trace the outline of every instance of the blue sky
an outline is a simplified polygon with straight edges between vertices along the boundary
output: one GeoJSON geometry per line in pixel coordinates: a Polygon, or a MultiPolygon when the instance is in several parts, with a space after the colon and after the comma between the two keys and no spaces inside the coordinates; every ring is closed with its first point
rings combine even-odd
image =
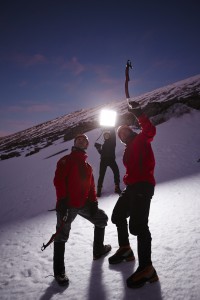
{"type": "Polygon", "coordinates": [[[129,86],[131,97],[136,96],[155,89],[200,73],[200,22],[199,18],[200,4],[198,0],[171,0],[167,1],[99,0],[37,0],[31,1],[17,0],[10,0],[0,3],[0,136],[10,134],[74,111],[112,101],[125,100],[124,85],[124,72],[127,59],[132,60],[133,68],[130,73],[131,79],[129,86]]]}

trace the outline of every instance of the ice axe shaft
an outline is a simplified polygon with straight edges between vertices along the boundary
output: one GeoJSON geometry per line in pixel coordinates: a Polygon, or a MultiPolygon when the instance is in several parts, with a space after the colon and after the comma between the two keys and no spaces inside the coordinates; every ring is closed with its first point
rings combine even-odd
{"type": "Polygon", "coordinates": [[[54,233],[46,244],[43,243],[42,248],[41,246],[41,251],[43,251],[54,241],[56,236],[59,234],[63,227],[66,221],[63,217],[63,220],[60,226],[56,232],[54,233]]]}
{"type": "Polygon", "coordinates": [[[129,73],[129,69],[132,69],[132,65],[130,60],[127,60],[125,71],[125,93],[128,105],[129,107],[129,101],[130,97],[129,92],[128,83],[130,80],[129,73]]]}

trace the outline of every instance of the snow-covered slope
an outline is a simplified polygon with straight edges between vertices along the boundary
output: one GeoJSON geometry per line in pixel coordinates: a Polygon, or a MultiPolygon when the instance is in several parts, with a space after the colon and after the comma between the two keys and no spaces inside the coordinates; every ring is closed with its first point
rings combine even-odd
{"type": "MultiPolygon", "coordinates": [[[[124,263],[111,267],[108,263],[108,256],[97,261],[92,261],[93,226],[79,216],[73,223],[70,237],[66,247],[66,270],[71,282],[67,289],[58,287],[52,276],[52,260],[53,250],[51,245],[43,253],[41,249],[42,243],[47,241],[55,231],[56,213],[46,211],[55,206],[55,191],[52,183],[57,161],[63,154],[51,155],[65,149],[68,154],[72,145],[72,141],[63,142],[63,137],[34,155],[26,157],[22,156],[0,161],[0,189],[1,193],[0,228],[0,300],[19,300],[23,299],[32,300],[62,299],[79,300],[126,300],[130,299],[151,300],[200,300],[200,229],[199,225],[200,205],[199,193],[200,171],[200,139],[200,111],[192,110],[178,118],[172,117],[167,121],[157,126],[157,134],[152,144],[155,153],[157,186],[152,201],[149,223],[152,235],[152,253],[153,263],[158,273],[160,281],[137,290],[129,290],[126,286],[126,279],[137,267],[137,262],[124,263]]],[[[117,250],[117,238],[116,229],[110,220],[110,215],[118,197],[112,192],[114,187],[112,171],[108,170],[105,178],[102,198],[99,199],[99,207],[105,210],[109,217],[109,222],[106,231],[105,242],[111,244],[113,248],[111,254],[117,250]]],[[[96,183],[98,178],[99,155],[93,145],[101,130],[95,129],[88,132],[90,143],[88,151],[89,161],[93,166],[96,183]]],[[[122,161],[124,147],[117,139],[117,146],[116,153],[122,179],[124,172],[122,161]]],[[[136,238],[130,235],[131,245],[137,258],[136,238]]]]}
{"type": "MultiPolygon", "coordinates": [[[[118,112],[118,124],[126,123],[128,119],[127,104],[126,100],[123,100],[88,109],[82,109],[73,113],[67,114],[50,121],[38,125],[20,132],[10,135],[6,137],[0,138],[0,159],[5,159],[16,156],[24,156],[34,154],[38,152],[42,149],[56,143],[57,140],[65,138],[65,140],[70,140],[79,132],[85,132],[99,127],[98,123],[99,113],[102,108],[108,107],[114,109],[118,112]]],[[[193,108],[200,110],[200,75],[198,75],[187,79],[142,95],[131,99],[140,103],[148,116],[151,117],[155,124],[159,124],[167,120],[172,116],[187,113],[193,108]]]]}

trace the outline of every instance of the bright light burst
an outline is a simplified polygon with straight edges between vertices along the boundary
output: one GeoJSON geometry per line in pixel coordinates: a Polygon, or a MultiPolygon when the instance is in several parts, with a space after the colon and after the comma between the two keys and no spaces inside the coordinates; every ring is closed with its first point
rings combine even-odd
{"type": "Polygon", "coordinates": [[[107,126],[114,127],[116,122],[116,118],[117,114],[116,111],[106,109],[102,109],[104,110],[101,110],[100,115],[100,125],[103,126],[107,126]]]}

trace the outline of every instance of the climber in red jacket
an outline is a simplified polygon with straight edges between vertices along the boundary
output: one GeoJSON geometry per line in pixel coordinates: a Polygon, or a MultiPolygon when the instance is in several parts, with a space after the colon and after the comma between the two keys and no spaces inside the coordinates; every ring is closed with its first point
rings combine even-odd
{"type": "Polygon", "coordinates": [[[65,272],[64,256],[65,248],[65,244],[68,240],[72,222],[73,222],[77,215],[79,215],[91,222],[94,226],[93,258],[94,260],[98,259],[111,250],[111,245],[104,245],[104,239],[105,227],[107,224],[108,218],[104,211],[98,208],[96,193],[92,168],[86,160],[87,158],[86,150],[89,144],[88,137],[84,134],[80,134],[75,138],[71,153],[65,156],[58,161],[54,179],[54,184],[56,189],[57,201],[56,207],[57,215],[57,231],[59,232],[54,239],[54,249],[53,266],[55,279],[60,285],[68,284],[69,280],[65,272]]]}
{"type": "Polygon", "coordinates": [[[123,125],[118,128],[118,135],[122,143],[124,143],[126,147],[123,157],[123,161],[126,171],[123,179],[126,187],[120,196],[113,210],[112,217],[112,222],[117,226],[119,248],[115,254],[109,258],[109,264],[116,264],[124,261],[131,261],[135,260],[134,254],[130,246],[127,219],[129,216],[129,229],[131,234],[137,236],[137,248],[139,264],[137,269],[127,280],[127,286],[131,288],[135,288],[143,286],[147,282],[157,281],[158,277],[155,269],[152,264],[151,257],[151,234],[148,225],[148,221],[151,199],[154,193],[155,181],[154,176],[155,158],[151,147],[151,143],[156,133],[156,128],[150,121],[136,102],[132,102],[129,111],[133,113],[137,119],[141,127],[141,132],[138,134],[132,130],[129,126],[123,125]]]}

